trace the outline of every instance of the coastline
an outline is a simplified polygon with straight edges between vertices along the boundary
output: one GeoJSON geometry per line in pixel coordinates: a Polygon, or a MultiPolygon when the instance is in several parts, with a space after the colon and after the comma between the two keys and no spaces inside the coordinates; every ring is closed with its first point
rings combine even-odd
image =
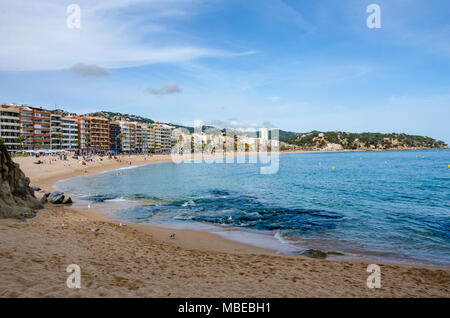
{"type": "MultiPolygon", "coordinates": [[[[384,285],[381,289],[370,289],[366,287],[367,271],[367,262],[342,260],[320,260],[296,256],[277,255],[272,251],[232,241],[208,232],[189,230],[176,230],[176,239],[171,239],[170,235],[174,230],[148,225],[130,224],[123,228],[116,226],[120,222],[92,209],[76,209],[68,207],[47,205],[35,218],[22,222],[11,220],[0,220],[0,230],[7,240],[0,250],[3,259],[0,268],[0,297],[25,296],[50,297],[54,296],[67,297],[79,296],[86,297],[106,296],[117,297],[135,296],[142,297],[314,297],[449,297],[450,268],[389,264],[381,265],[384,285]],[[65,267],[78,259],[83,273],[86,269],[86,287],[76,291],[64,287],[66,277],[65,267]],[[41,276],[33,270],[24,270],[34,276],[31,281],[20,279],[21,273],[17,267],[24,267],[19,260],[32,267],[45,268],[46,275],[41,276]],[[76,250],[75,257],[65,252],[59,241],[70,242],[71,249],[76,250]],[[112,280],[107,278],[109,270],[106,265],[114,267],[114,276],[123,277],[112,280]],[[90,226],[100,227],[102,234],[96,235],[88,232],[90,226]],[[50,263],[59,270],[57,274],[48,269],[50,263]],[[28,284],[46,287],[42,289],[29,288],[28,284]],[[58,228],[62,221],[67,225],[67,229],[58,228]],[[87,256],[95,251],[94,262],[87,256]],[[31,235],[35,240],[20,240],[31,235]],[[181,264],[178,258],[181,254],[185,259],[181,264]],[[160,258],[150,257],[156,253],[160,258]],[[53,264],[55,254],[58,260],[53,264]],[[157,283],[158,289],[151,289],[157,283]],[[18,238],[16,243],[13,234],[18,238]]],[[[16,158],[25,174],[30,177],[33,184],[49,191],[58,180],[130,167],[128,164],[105,160],[82,166],[71,161],[40,165],[33,165],[31,158],[16,158]]],[[[170,155],[155,155],[144,160],[143,156],[131,156],[131,167],[170,160],[170,155]]]]}

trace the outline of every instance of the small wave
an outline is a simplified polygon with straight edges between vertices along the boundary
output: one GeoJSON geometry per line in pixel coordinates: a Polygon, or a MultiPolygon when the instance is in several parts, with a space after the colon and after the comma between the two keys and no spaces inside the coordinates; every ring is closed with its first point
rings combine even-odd
{"type": "Polygon", "coordinates": [[[276,231],[274,235],[275,238],[280,242],[284,244],[289,244],[290,242],[291,241],[284,239],[286,238],[283,238],[281,231],[276,231]]]}
{"type": "Polygon", "coordinates": [[[194,201],[192,200],[190,200],[182,204],[182,207],[194,206],[196,205],[194,201]]]}
{"type": "Polygon", "coordinates": [[[117,198],[104,200],[104,202],[128,202],[130,201],[122,197],[119,197],[117,198]]]}

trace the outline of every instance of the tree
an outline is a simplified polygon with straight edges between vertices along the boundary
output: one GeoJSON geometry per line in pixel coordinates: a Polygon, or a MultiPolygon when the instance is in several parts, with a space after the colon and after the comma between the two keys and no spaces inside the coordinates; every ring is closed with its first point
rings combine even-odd
{"type": "MultiPolygon", "coordinates": [[[[121,133],[119,133],[116,137],[116,141],[117,139],[120,140],[121,145],[123,144],[123,140],[125,137],[125,135],[121,133]]],[[[122,147],[117,147],[118,148],[117,150],[119,150],[119,148],[120,148],[122,147]]]]}
{"type": "Polygon", "coordinates": [[[85,138],[86,145],[86,149],[89,154],[89,145],[90,137],[89,135],[85,135],[84,140],[85,138]]]}
{"type": "Polygon", "coordinates": [[[61,133],[59,133],[55,135],[55,139],[56,137],[59,141],[59,150],[62,150],[62,139],[63,137],[61,133]]]}
{"type": "Polygon", "coordinates": [[[20,150],[24,149],[23,148],[23,142],[25,139],[25,137],[21,135],[18,136],[18,141],[20,145],[20,150]]]}

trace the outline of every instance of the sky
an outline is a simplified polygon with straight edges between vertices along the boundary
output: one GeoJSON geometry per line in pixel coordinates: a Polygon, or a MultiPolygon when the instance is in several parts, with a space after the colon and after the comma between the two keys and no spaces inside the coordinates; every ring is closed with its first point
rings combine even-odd
{"type": "Polygon", "coordinates": [[[245,0],[111,0],[105,1],[69,0],[1,0],[0,8],[0,103],[20,103],[52,109],[59,108],[78,113],[105,110],[139,115],[157,120],[193,126],[195,119],[218,126],[273,127],[296,132],[339,130],[353,132],[399,132],[429,136],[450,143],[450,17],[450,0],[245,0]],[[372,3],[380,6],[381,29],[367,28],[367,8],[372,3]],[[80,28],[69,28],[67,22],[70,14],[67,7],[74,3],[80,7],[80,28]]]}

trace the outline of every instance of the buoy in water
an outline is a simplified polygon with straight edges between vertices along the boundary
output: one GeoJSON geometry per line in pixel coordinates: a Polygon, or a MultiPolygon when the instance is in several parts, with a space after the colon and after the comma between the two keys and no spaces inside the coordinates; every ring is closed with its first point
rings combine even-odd
{"type": "Polygon", "coordinates": [[[332,166],[332,170],[335,170],[335,168],[336,167],[332,166]]]}

